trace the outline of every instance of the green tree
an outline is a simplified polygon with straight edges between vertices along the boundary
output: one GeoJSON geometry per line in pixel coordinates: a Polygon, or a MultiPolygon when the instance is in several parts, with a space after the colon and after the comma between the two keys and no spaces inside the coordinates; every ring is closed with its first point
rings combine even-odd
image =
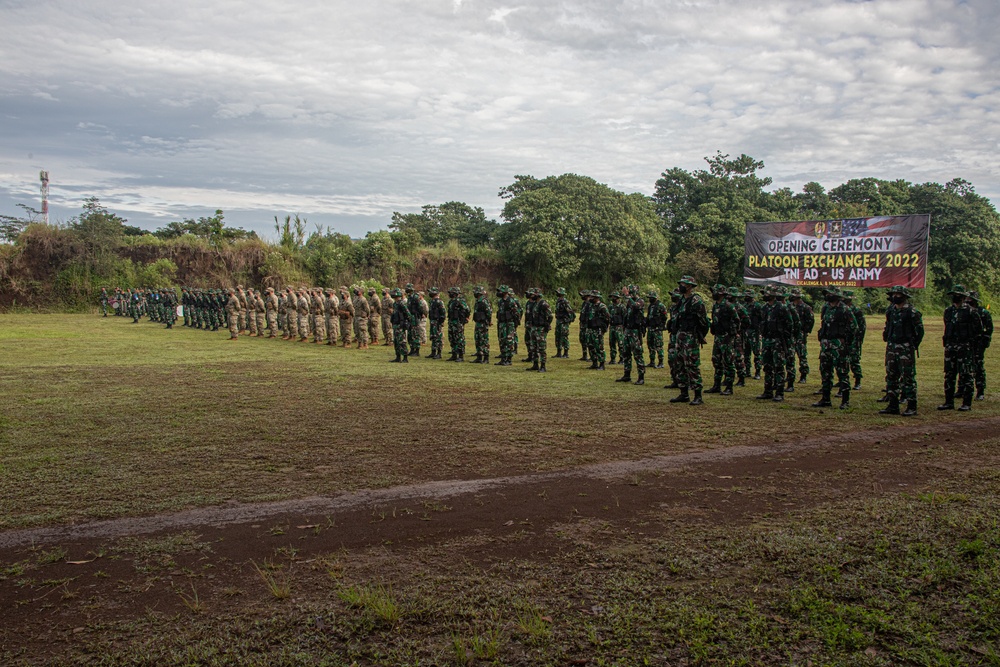
{"type": "Polygon", "coordinates": [[[42,212],[24,204],[19,203],[15,205],[24,211],[25,217],[19,217],[0,214],[0,239],[10,242],[14,242],[23,230],[29,225],[38,222],[42,216],[42,212]]]}
{"type": "Polygon", "coordinates": [[[180,222],[172,222],[153,232],[155,236],[166,239],[175,238],[186,234],[190,234],[205,239],[214,247],[220,247],[225,243],[248,238],[258,238],[256,232],[240,228],[226,227],[222,210],[217,209],[214,215],[201,217],[197,219],[186,219],[180,222]]]}
{"type": "Polygon", "coordinates": [[[496,221],[487,219],[483,209],[460,202],[451,201],[440,205],[425,205],[420,213],[406,213],[394,212],[389,226],[392,230],[402,232],[414,231],[419,236],[421,245],[441,245],[453,239],[468,247],[492,244],[498,226],[496,221]]]}
{"type": "Polygon", "coordinates": [[[279,235],[279,245],[293,251],[301,250],[304,245],[307,220],[296,214],[294,216],[286,215],[283,221],[279,222],[277,216],[275,216],[275,229],[279,235]]]}
{"type": "Polygon", "coordinates": [[[501,189],[500,196],[507,200],[501,215],[508,223],[500,227],[497,242],[504,257],[513,268],[522,272],[531,280],[545,284],[577,277],[602,283],[630,278],[636,280],[648,279],[662,271],[667,254],[667,244],[651,201],[640,194],[624,194],[585,176],[566,174],[539,179],[529,176],[517,176],[514,183],[501,189]]]}

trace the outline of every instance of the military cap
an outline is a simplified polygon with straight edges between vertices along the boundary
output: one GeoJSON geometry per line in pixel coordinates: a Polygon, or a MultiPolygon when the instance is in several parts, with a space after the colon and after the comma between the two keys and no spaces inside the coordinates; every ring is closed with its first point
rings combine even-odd
{"type": "Polygon", "coordinates": [[[834,286],[829,286],[823,291],[827,294],[832,296],[841,297],[842,295],[841,291],[838,287],[834,286]]]}
{"type": "Polygon", "coordinates": [[[854,295],[854,292],[850,290],[845,290],[841,293],[843,298],[848,300],[852,300],[854,295]]]}
{"type": "Polygon", "coordinates": [[[436,295],[440,293],[440,289],[435,286],[433,286],[428,289],[428,293],[432,295],[436,295]]]}
{"type": "Polygon", "coordinates": [[[582,297],[584,297],[588,295],[588,293],[587,295],[588,290],[582,289],[580,290],[579,291],[579,295],[582,297]]]}
{"type": "Polygon", "coordinates": [[[347,286],[340,285],[339,290],[342,292],[347,292],[348,290],[347,286]]]}
{"type": "MultiPolygon", "coordinates": [[[[475,286],[473,290],[473,294],[477,296],[482,295],[486,293],[483,287],[479,286],[475,286]]],[[[501,289],[499,286],[497,289],[497,294],[502,293],[501,289]]]]}
{"type": "Polygon", "coordinates": [[[906,297],[910,297],[911,293],[909,289],[904,286],[898,285],[890,288],[890,295],[897,294],[902,295],[906,297]]]}
{"type": "Polygon", "coordinates": [[[397,287],[391,291],[391,296],[394,297],[402,297],[403,293],[401,289],[397,287]]]}
{"type": "Polygon", "coordinates": [[[716,284],[711,288],[712,294],[721,293],[725,293],[727,289],[724,285],[720,284],[716,284]]]}
{"type": "Polygon", "coordinates": [[[540,288],[535,288],[534,292],[535,296],[539,297],[539,298],[543,297],[543,290],[540,288]]]}
{"type": "Polygon", "coordinates": [[[791,297],[794,298],[801,298],[802,296],[801,291],[797,289],[793,289],[791,292],[791,297]]]}
{"type": "Polygon", "coordinates": [[[741,296],[741,293],[738,287],[733,286],[728,289],[728,295],[731,297],[737,297],[741,296]]]}
{"type": "Polygon", "coordinates": [[[368,294],[374,294],[376,293],[376,289],[373,287],[369,287],[368,292],[368,294]]]}
{"type": "Polygon", "coordinates": [[[414,291],[414,285],[411,283],[407,283],[405,286],[405,291],[410,292],[414,291]]]}
{"type": "Polygon", "coordinates": [[[621,296],[620,292],[616,291],[613,291],[610,295],[611,298],[621,298],[621,296]]]}
{"type": "Polygon", "coordinates": [[[272,293],[275,291],[273,287],[267,287],[265,291],[268,292],[272,293]]]}
{"type": "Polygon", "coordinates": [[[743,292],[743,296],[746,297],[755,298],[756,295],[752,289],[748,289],[743,292]]]}
{"type": "Polygon", "coordinates": [[[647,294],[647,298],[650,299],[658,299],[658,293],[654,290],[650,290],[647,294]]]}
{"type": "Polygon", "coordinates": [[[561,288],[557,288],[556,293],[557,295],[564,296],[566,295],[566,291],[565,289],[560,287],[561,288]]]}
{"type": "Polygon", "coordinates": [[[968,292],[962,284],[957,284],[946,294],[951,295],[955,295],[968,296],[968,292]]]}
{"type": "Polygon", "coordinates": [[[971,300],[978,302],[980,299],[979,293],[978,292],[974,290],[970,290],[968,293],[968,298],[971,300]]]}
{"type": "Polygon", "coordinates": [[[592,290],[589,295],[598,298],[602,298],[602,296],[599,290],[592,290]]]}
{"type": "Polygon", "coordinates": [[[697,287],[697,283],[690,275],[683,275],[677,283],[683,285],[688,285],[693,287],[697,287]]]}
{"type": "Polygon", "coordinates": [[[630,293],[638,293],[638,289],[639,289],[636,285],[632,284],[628,284],[627,288],[630,293]]]}

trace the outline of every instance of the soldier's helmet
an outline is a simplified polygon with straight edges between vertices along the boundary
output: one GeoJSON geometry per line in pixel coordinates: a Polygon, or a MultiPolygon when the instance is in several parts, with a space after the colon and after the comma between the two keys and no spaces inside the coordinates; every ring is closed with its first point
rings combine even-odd
{"type": "Polygon", "coordinates": [[[647,299],[658,299],[658,293],[654,290],[650,290],[647,294],[647,299]]]}
{"type": "Polygon", "coordinates": [[[946,294],[951,295],[957,295],[969,297],[968,291],[961,284],[957,284],[946,294]]]}
{"type": "Polygon", "coordinates": [[[697,283],[692,277],[688,275],[683,275],[678,282],[679,285],[685,285],[693,287],[697,287],[697,283]]]}
{"type": "Polygon", "coordinates": [[[408,292],[413,292],[415,288],[414,289],[414,285],[411,283],[407,283],[405,286],[405,291],[408,292]]]}
{"type": "Polygon", "coordinates": [[[556,294],[560,296],[564,296],[566,295],[566,291],[565,289],[560,287],[561,288],[557,288],[556,293],[556,294]]]}

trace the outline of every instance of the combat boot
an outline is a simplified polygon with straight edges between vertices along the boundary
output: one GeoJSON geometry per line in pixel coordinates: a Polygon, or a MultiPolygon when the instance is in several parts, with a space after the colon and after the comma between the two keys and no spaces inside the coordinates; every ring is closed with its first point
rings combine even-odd
{"type": "Polygon", "coordinates": [[[907,400],[907,405],[906,410],[902,412],[902,416],[907,417],[913,416],[917,414],[917,402],[915,399],[907,400]]]}
{"type": "Polygon", "coordinates": [[[631,382],[631,374],[630,370],[626,370],[621,378],[618,378],[615,382],[623,383],[626,382],[631,382]]]}
{"type": "Polygon", "coordinates": [[[598,367],[597,370],[603,371],[607,370],[605,368],[605,363],[603,362],[601,362],[598,367]]]}
{"type": "Polygon", "coordinates": [[[853,388],[854,391],[858,391],[861,390],[861,378],[856,378],[855,384],[853,388]]]}
{"type": "Polygon", "coordinates": [[[945,390],[945,402],[937,407],[937,409],[942,411],[947,410],[955,410],[954,399],[954,390],[945,390]]]}
{"type": "Polygon", "coordinates": [[[676,381],[677,380],[673,380],[670,385],[666,385],[665,384],[664,389],[679,389],[680,387],[676,381]]]}
{"type": "Polygon", "coordinates": [[[733,395],[733,384],[731,381],[726,384],[724,388],[720,393],[720,395],[729,396],[733,395]]]}
{"type": "Polygon", "coordinates": [[[775,391],[774,396],[772,399],[773,402],[784,402],[784,395],[783,391],[782,386],[779,385],[775,391]]]}
{"type": "Polygon", "coordinates": [[[609,361],[610,365],[616,365],[616,356],[613,352],[610,356],[610,360],[609,361]]]}
{"type": "Polygon", "coordinates": [[[784,391],[789,392],[795,392],[794,381],[794,375],[788,379],[787,384],[784,391]]]}
{"type": "Polygon", "coordinates": [[[591,370],[598,370],[599,366],[599,363],[596,357],[592,357],[592,365],[588,368],[591,370]]]}
{"type": "Polygon", "coordinates": [[[697,388],[694,392],[694,398],[690,401],[689,405],[702,405],[703,403],[702,394],[702,390],[697,390],[697,388]]]}
{"type": "MultiPolygon", "coordinates": [[[[453,351],[447,361],[452,362],[456,361],[457,357],[457,352],[453,351]]],[[[477,362],[479,358],[479,355],[477,355],[477,362]]]]}
{"type": "Polygon", "coordinates": [[[832,407],[832,402],[830,396],[830,391],[826,390],[822,390],[822,396],[820,400],[812,404],[812,407],[818,408],[827,407],[832,407]]]}
{"type": "Polygon", "coordinates": [[[755,398],[758,400],[772,400],[774,397],[773,388],[766,384],[762,393],[755,398]]]}
{"type": "Polygon", "coordinates": [[[540,365],[538,372],[543,373],[547,372],[546,365],[543,361],[540,365]]]}
{"type": "Polygon", "coordinates": [[[658,356],[658,362],[656,366],[657,369],[663,369],[664,367],[664,360],[662,356],[658,356]]]}
{"type": "Polygon", "coordinates": [[[851,390],[850,387],[847,387],[842,390],[841,395],[841,403],[838,409],[845,410],[850,408],[850,394],[851,390]]]}
{"type": "Polygon", "coordinates": [[[401,363],[402,359],[402,355],[398,354],[396,354],[396,356],[394,360],[390,360],[390,363],[401,363]]]}
{"type": "Polygon", "coordinates": [[[754,375],[753,378],[753,380],[758,381],[761,379],[761,374],[759,370],[757,370],[754,375]]]}
{"type": "Polygon", "coordinates": [[[533,365],[527,369],[524,370],[531,371],[538,371],[539,369],[539,363],[537,359],[536,358],[533,365]]]}
{"type": "Polygon", "coordinates": [[[887,391],[885,389],[884,391],[885,393],[881,397],[876,400],[877,403],[886,403],[890,401],[890,397],[887,391]]]}
{"type": "Polygon", "coordinates": [[[459,354],[455,361],[459,363],[464,363],[464,356],[463,354],[459,354]]]}
{"type": "Polygon", "coordinates": [[[973,394],[973,390],[970,388],[964,393],[963,397],[963,401],[961,407],[958,407],[959,411],[970,411],[972,407],[973,394]]]}
{"type": "Polygon", "coordinates": [[[713,386],[706,390],[704,390],[704,393],[711,394],[721,393],[721,380],[716,379],[713,386]]]}
{"type": "Polygon", "coordinates": [[[586,349],[583,353],[582,357],[578,360],[581,361],[589,361],[588,356],[586,349]]]}
{"type": "Polygon", "coordinates": [[[689,403],[690,401],[689,392],[687,387],[680,387],[680,393],[676,398],[670,399],[669,403],[689,403]]]}
{"type": "Polygon", "coordinates": [[[403,363],[408,363],[408,355],[403,355],[402,362],[403,363]]]}
{"type": "Polygon", "coordinates": [[[643,371],[639,371],[637,380],[634,383],[634,385],[640,386],[644,385],[644,373],[643,371]]]}
{"type": "Polygon", "coordinates": [[[802,373],[800,377],[799,382],[801,384],[805,384],[807,381],[807,375],[806,373],[802,373]]]}
{"type": "Polygon", "coordinates": [[[886,415],[900,415],[900,407],[898,399],[894,395],[889,397],[888,404],[886,407],[879,411],[879,414],[886,415]]]}
{"type": "Polygon", "coordinates": [[[984,401],[985,399],[985,388],[981,387],[977,389],[977,392],[975,398],[976,401],[984,401]]]}

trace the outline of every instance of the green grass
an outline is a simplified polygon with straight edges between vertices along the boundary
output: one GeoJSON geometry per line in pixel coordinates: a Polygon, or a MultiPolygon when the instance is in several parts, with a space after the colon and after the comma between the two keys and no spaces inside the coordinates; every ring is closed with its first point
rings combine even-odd
{"type": "MultiPolygon", "coordinates": [[[[811,343],[812,381],[781,405],[753,400],[761,385],[753,382],[731,399],[711,397],[703,408],[667,404],[666,371],[649,371],[645,388],[615,383],[620,367],[596,373],[577,360],[550,360],[546,376],[523,372],[524,365],[504,368],[413,359],[409,365],[389,364],[387,348],[373,348],[368,352],[253,338],[227,343],[225,334],[179,328],[167,332],[158,325],[82,315],[0,315],[0,413],[0,529],[176,510],[236,500],[247,502],[323,495],[437,479],[482,477],[563,468],[589,463],[799,438],[818,429],[831,433],[901,424],[901,419],[878,417],[876,400],[883,378],[880,324],[873,318],[865,351],[866,391],[854,394],[850,413],[810,409],[818,379],[817,344],[811,343]]],[[[976,404],[972,415],[940,414],[932,410],[939,397],[942,351],[935,345],[940,325],[931,322],[918,368],[922,413],[908,424],[1000,415],[996,400],[976,404]]],[[[706,345],[703,372],[711,373],[706,345]]],[[[580,352],[573,332],[573,357],[580,352]]]]}

